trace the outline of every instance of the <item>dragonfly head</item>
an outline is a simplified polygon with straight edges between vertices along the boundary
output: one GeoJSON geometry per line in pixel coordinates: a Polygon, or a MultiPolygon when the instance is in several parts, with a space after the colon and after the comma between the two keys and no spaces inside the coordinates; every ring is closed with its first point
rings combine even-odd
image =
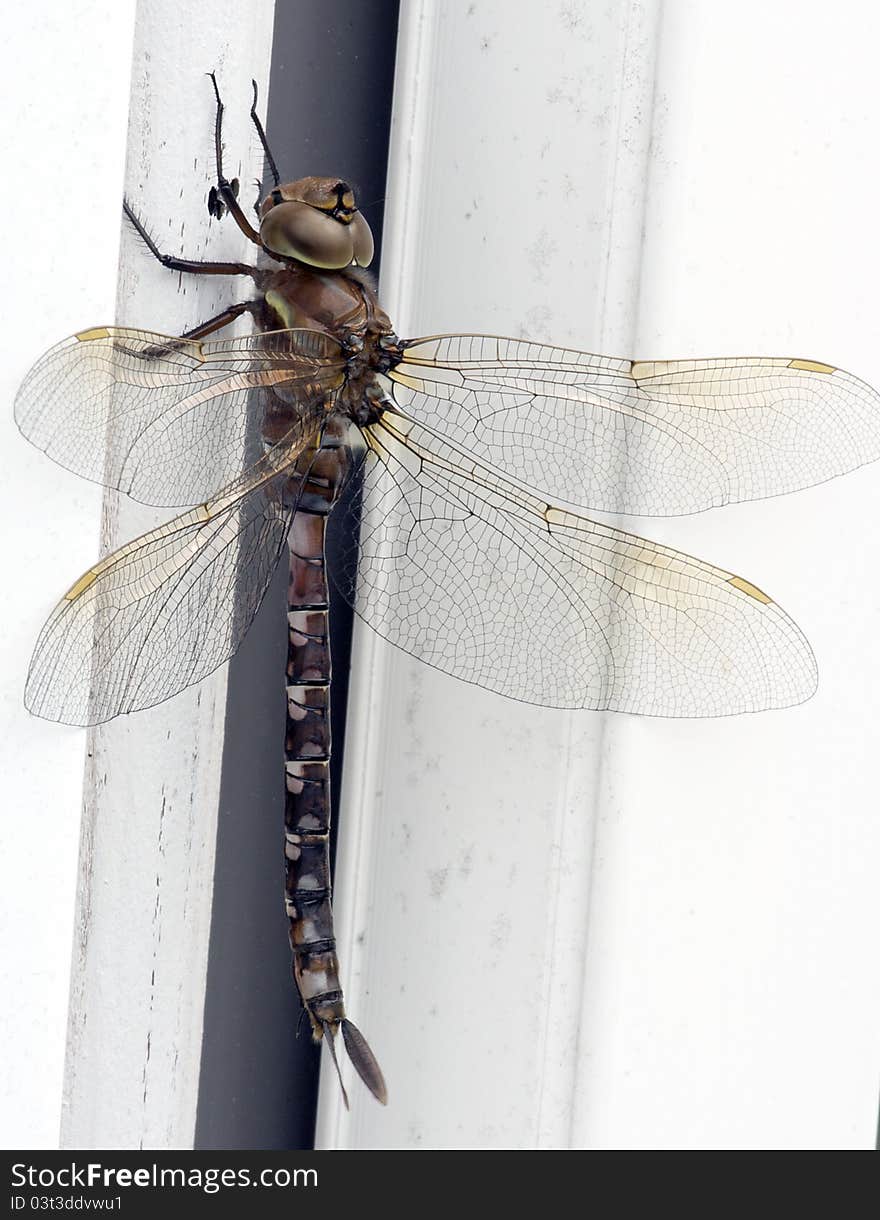
{"type": "Polygon", "coordinates": [[[374,245],[371,230],[357,206],[353,188],[347,182],[334,178],[311,177],[278,186],[265,197],[260,206],[260,235],[266,250],[283,258],[291,258],[321,269],[339,270],[353,263],[364,268],[372,260],[374,245]]]}

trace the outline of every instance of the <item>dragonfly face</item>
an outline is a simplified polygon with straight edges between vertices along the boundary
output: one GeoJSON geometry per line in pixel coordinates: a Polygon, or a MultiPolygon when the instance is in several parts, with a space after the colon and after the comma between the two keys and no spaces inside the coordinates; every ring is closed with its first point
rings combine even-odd
{"type": "Polygon", "coordinates": [[[371,263],[374,247],[373,238],[368,224],[357,208],[353,188],[345,182],[334,178],[308,177],[276,187],[260,204],[260,236],[267,251],[286,259],[293,259],[317,268],[339,270],[353,264],[364,268],[371,263]]]}

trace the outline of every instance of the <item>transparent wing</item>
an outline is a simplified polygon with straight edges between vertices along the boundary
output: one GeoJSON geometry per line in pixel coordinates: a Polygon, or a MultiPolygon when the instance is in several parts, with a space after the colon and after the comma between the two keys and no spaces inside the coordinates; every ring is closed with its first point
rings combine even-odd
{"type": "Polygon", "coordinates": [[[546,504],[448,445],[418,424],[387,415],[365,432],[368,445],[359,487],[330,522],[340,548],[348,547],[341,589],[357,611],[378,633],[420,659],[456,677],[526,702],[569,708],[607,709],[665,716],[710,716],[787,706],[809,698],[816,686],[816,667],[810,647],[798,628],[771,599],[742,578],[686,555],[546,504]],[[364,520],[359,551],[350,522],[361,502],[364,520]]]}
{"type": "Polygon", "coordinates": [[[31,712],[44,718],[79,725],[97,724],[117,715],[149,707],[200,681],[235,652],[257,611],[286,542],[295,500],[289,470],[280,470],[269,457],[218,497],[133,540],[95,565],[72,587],[46,622],[35,648],[24,699],[31,712]]]}
{"type": "Polygon", "coordinates": [[[391,373],[395,399],[406,414],[521,484],[553,499],[599,511],[669,516],[791,492],[846,472],[880,457],[880,396],[870,386],[842,370],[809,360],[756,358],[633,362],[510,339],[473,335],[450,335],[410,341],[400,364],[391,373]]]}
{"type": "Polygon", "coordinates": [[[341,384],[344,366],[340,345],[330,337],[311,330],[280,331],[210,342],[189,341],[133,329],[105,328],[80,333],[52,348],[30,371],[16,396],[15,419],[26,438],[66,469],[154,506],[181,506],[205,500],[230,483],[262,456],[260,409],[254,407],[254,391],[273,389],[267,401],[277,403],[279,394],[291,405],[282,436],[273,437],[284,447],[295,447],[311,429],[310,404],[327,396],[341,384]]]}

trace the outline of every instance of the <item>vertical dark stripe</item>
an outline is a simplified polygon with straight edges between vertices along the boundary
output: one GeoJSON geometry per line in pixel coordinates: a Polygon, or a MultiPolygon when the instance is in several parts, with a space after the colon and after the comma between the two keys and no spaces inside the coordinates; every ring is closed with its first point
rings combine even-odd
{"type": "MultiPolygon", "coordinates": [[[[196,1139],[196,1149],[301,1149],[313,1146],[318,1057],[291,978],[283,901],[284,756],[286,623],[286,563],[282,565],[256,621],[230,667],[196,1139]]],[[[326,0],[278,0],[268,101],[267,136],[284,181],[311,174],[336,174],[354,183],[377,240],[375,271],[380,254],[398,12],[397,0],[326,4],[326,0]]],[[[352,621],[350,609],[331,597],[331,635],[334,671],[332,709],[334,809],[338,812],[352,621]]],[[[327,554],[331,573],[337,557],[327,554]]],[[[250,199],[246,183],[241,198],[250,199]]]]}

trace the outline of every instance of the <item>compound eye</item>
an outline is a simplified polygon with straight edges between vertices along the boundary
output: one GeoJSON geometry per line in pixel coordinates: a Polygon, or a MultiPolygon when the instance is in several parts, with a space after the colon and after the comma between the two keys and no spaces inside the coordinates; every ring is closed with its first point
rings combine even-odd
{"type": "Polygon", "coordinates": [[[352,235],[354,261],[361,267],[367,267],[372,260],[374,251],[374,239],[370,228],[362,214],[358,211],[353,218],[349,227],[352,235]]]}
{"type": "Polygon", "coordinates": [[[267,249],[284,257],[293,258],[319,268],[337,270],[349,266],[354,255],[351,228],[307,204],[297,201],[285,201],[268,211],[260,225],[260,235],[267,249]]]}

